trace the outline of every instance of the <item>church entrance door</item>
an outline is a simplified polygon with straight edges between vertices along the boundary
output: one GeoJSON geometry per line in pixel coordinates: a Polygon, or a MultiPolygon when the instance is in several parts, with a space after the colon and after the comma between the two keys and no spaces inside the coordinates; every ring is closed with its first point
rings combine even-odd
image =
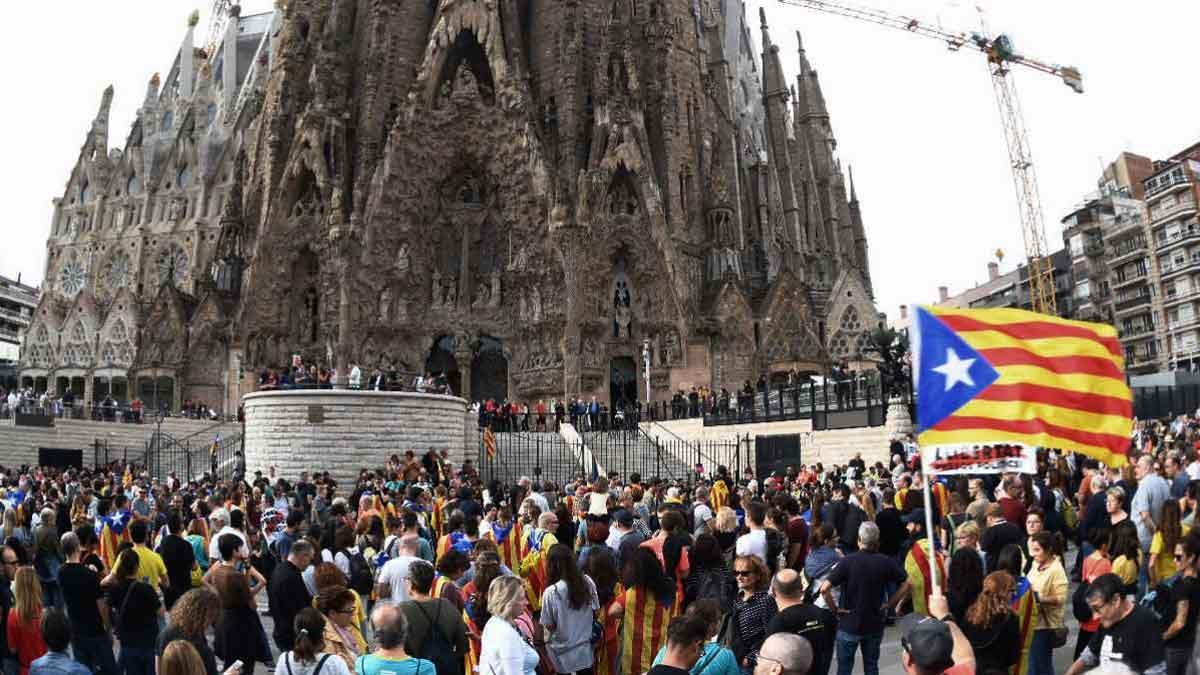
{"type": "Polygon", "coordinates": [[[610,411],[614,413],[624,407],[633,406],[637,401],[637,378],[636,363],[632,357],[617,357],[611,360],[610,373],[610,411]]]}
{"type": "Polygon", "coordinates": [[[483,401],[493,399],[499,404],[507,398],[508,363],[503,353],[501,341],[489,336],[480,336],[479,341],[479,349],[471,364],[471,396],[474,400],[483,401]]]}
{"type": "Polygon", "coordinates": [[[454,355],[455,341],[453,336],[445,335],[438,338],[435,342],[426,361],[425,368],[426,372],[436,378],[439,373],[444,373],[453,395],[461,395],[461,375],[454,355]]]}

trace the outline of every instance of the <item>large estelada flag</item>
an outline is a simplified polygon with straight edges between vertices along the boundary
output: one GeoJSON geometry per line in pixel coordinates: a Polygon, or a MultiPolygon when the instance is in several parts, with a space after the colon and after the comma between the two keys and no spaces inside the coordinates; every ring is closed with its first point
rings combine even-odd
{"type": "Polygon", "coordinates": [[[1085,454],[1113,467],[1126,464],[1132,426],[1131,392],[1125,381],[1123,352],[1112,325],[1073,321],[1017,309],[963,309],[918,307],[911,333],[914,381],[917,397],[917,429],[921,446],[969,446],[1013,444],[1059,448],[1085,454]]]}

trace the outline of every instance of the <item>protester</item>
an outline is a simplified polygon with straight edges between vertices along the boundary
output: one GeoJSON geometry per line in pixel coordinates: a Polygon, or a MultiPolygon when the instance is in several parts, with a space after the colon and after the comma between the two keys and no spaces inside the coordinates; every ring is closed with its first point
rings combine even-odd
{"type": "Polygon", "coordinates": [[[707,627],[698,619],[686,616],[679,616],[671,621],[666,630],[662,658],[659,663],[648,670],[648,675],[688,675],[696,665],[704,652],[707,635],[707,627]]]}
{"type": "Polygon", "coordinates": [[[757,662],[758,650],[766,636],[767,625],[778,611],[775,601],[768,592],[771,576],[765,563],[755,555],[738,555],[734,562],[734,574],[739,592],[732,608],[734,622],[736,622],[738,639],[733,650],[743,670],[748,671],[753,669],[757,662]]]}
{"type": "Polygon", "coordinates": [[[59,570],[58,577],[59,585],[63,593],[67,616],[71,625],[71,646],[74,657],[80,664],[102,675],[116,675],[117,670],[107,621],[108,617],[101,614],[100,609],[104,596],[97,573],[82,563],[82,553],[78,536],[73,532],[65,532],[60,539],[60,545],[65,561],[59,570]]]}
{"type": "Polygon", "coordinates": [[[971,645],[976,659],[976,672],[980,675],[1006,675],[1013,666],[1017,664],[1021,653],[1019,623],[1009,604],[1015,588],[1013,577],[1006,572],[1000,571],[989,574],[984,580],[979,594],[959,621],[961,628],[971,645]]]}
{"type": "Polygon", "coordinates": [[[296,643],[293,627],[296,615],[302,610],[311,606],[312,597],[304,583],[302,573],[312,562],[315,553],[312,544],[305,540],[299,540],[292,545],[286,557],[275,569],[269,582],[268,594],[270,611],[274,623],[273,630],[273,638],[277,647],[283,652],[296,643]]]}
{"type": "Polygon", "coordinates": [[[414,657],[407,653],[404,646],[408,638],[408,625],[404,614],[397,606],[389,604],[378,604],[372,612],[371,619],[378,647],[374,652],[359,657],[355,666],[355,674],[360,675],[419,675],[425,672],[434,675],[434,666],[432,662],[414,657]]]}
{"type": "Polygon", "coordinates": [[[357,658],[365,652],[365,642],[361,642],[352,628],[356,597],[353,591],[343,586],[335,586],[321,591],[315,599],[316,608],[324,619],[324,630],[322,634],[322,641],[326,650],[341,660],[347,669],[352,668],[357,658]]]}
{"type": "Polygon", "coordinates": [[[419,560],[412,563],[408,579],[408,591],[409,599],[399,604],[408,625],[408,636],[405,646],[407,652],[432,661],[440,673],[447,675],[461,675],[463,661],[468,649],[466,631],[462,618],[462,611],[453,602],[432,595],[435,582],[435,570],[427,561],[419,560]]]}
{"type": "MultiPolygon", "coordinates": [[[[13,586],[14,606],[9,611],[6,628],[7,642],[14,651],[19,663],[20,675],[28,675],[30,667],[34,660],[46,653],[47,649],[41,633],[41,622],[43,610],[43,602],[42,589],[35,570],[31,567],[23,566],[17,570],[13,586]]],[[[154,675],[151,670],[148,675],[154,675]]]]}
{"type": "Polygon", "coordinates": [[[595,613],[600,607],[596,589],[592,580],[578,570],[573,552],[566,545],[557,544],[549,550],[548,566],[548,585],[542,596],[540,621],[546,632],[546,647],[550,662],[558,673],[575,673],[579,675],[592,675],[593,652],[591,643],[595,613]]]}
{"type": "Polygon", "coordinates": [[[1155,638],[1160,632],[1156,618],[1150,610],[1139,606],[1126,592],[1126,584],[1115,574],[1100,575],[1088,588],[1087,603],[1100,618],[1100,626],[1086,649],[1067,671],[1066,675],[1077,675],[1090,669],[1099,667],[1099,672],[1165,673],[1166,669],[1163,640],[1155,638]]]}
{"type": "Polygon", "coordinates": [[[155,648],[157,656],[161,659],[164,655],[166,649],[173,641],[187,641],[193,646],[200,658],[206,675],[217,675],[216,655],[207,640],[207,630],[215,625],[221,610],[220,598],[214,590],[207,586],[202,586],[189,591],[176,601],[170,612],[168,626],[159,634],[155,648]]]}
{"type": "MultiPolygon", "coordinates": [[[[72,634],[70,621],[62,611],[54,609],[47,609],[40,619],[40,632],[45,643],[46,653],[32,662],[29,671],[30,675],[90,675],[91,671],[81,663],[72,659],[67,650],[71,643],[72,634]]],[[[203,675],[202,671],[194,675],[203,675]]]]}
{"type": "Polygon", "coordinates": [[[1200,613],[1200,532],[1193,531],[1181,541],[1176,544],[1174,556],[1180,575],[1171,588],[1169,602],[1175,609],[1174,617],[1163,633],[1165,661],[1168,675],[1185,675],[1190,661],[1193,666],[1200,665],[1191,659],[1195,649],[1198,617],[1200,613]]]}
{"type": "Polygon", "coordinates": [[[184,641],[175,641],[168,645],[161,657],[158,669],[159,675],[205,675],[205,665],[196,649],[191,643],[184,641]]]}
{"type": "Polygon", "coordinates": [[[806,602],[802,576],[792,569],[783,569],[772,578],[770,591],[778,607],[778,612],[769,622],[766,630],[768,638],[779,633],[797,635],[807,640],[813,653],[811,675],[827,675],[833,660],[837,620],[833,612],[806,602]]]}
{"type": "Polygon", "coordinates": [[[326,627],[326,620],[315,608],[307,607],[298,611],[294,618],[290,633],[296,636],[292,648],[281,653],[276,666],[275,675],[350,675],[351,671],[337,655],[326,652],[323,638],[326,627]]]}
{"type": "Polygon", "coordinates": [[[121,551],[111,574],[102,583],[108,590],[107,594],[108,606],[114,609],[115,632],[120,641],[118,664],[125,675],[154,675],[154,648],[159,630],[159,619],[164,611],[154,587],[136,578],[139,562],[139,555],[132,547],[121,551]]]}
{"type": "Polygon", "coordinates": [[[253,567],[246,564],[248,550],[240,537],[232,532],[218,536],[218,550],[221,562],[212,566],[205,577],[218,593],[222,609],[215,627],[214,653],[221,658],[225,668],[229,668],[236,660],[241,662],[243,675],[252,675],[257,660],[264,660],[263,645],[260,636],[264,635],[258,613],[255,597],[266,585],[262,575],[253,567]]]}
{"type": "Polygon", "coordinates": [[[1030,544],[1030,556],[1034,563],[1027,575],[1039,607],[1038,618],[1030,651],[1029,675],[1053,675],[1053,650],[1065,643],[1067,632],[1064,622],[1064,611],[1067,600],[1068,579],[1058,554],[1055,536],[1048,532],[1042,531],[1035,534],[1030,544]]]}
{"type": "Polygon", "coordinates": [[[483,629],[479,662],[479,672],[500,675],[533,675],[540,660],[539,654],[526,640],[514,623],[529,607],[521,581],[513,577],[501,577],[492,581],[489,588],[487,603],[491,616],[483,629]]]}

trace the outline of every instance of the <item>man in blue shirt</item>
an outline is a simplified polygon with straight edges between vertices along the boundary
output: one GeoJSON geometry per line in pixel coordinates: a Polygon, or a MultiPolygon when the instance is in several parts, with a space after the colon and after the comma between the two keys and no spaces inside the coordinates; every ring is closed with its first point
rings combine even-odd
{"type": "Polygon", "coordinates": [[[56,609],[49,609],[44,612],[41,622],[41,632],[48,650],[46,654],[34,660],[30,666],[29,675],[92,675],[87,667],[71,658],[67,652],[71,637],[71,627],[68,619],[64,613],[56,609]]]}

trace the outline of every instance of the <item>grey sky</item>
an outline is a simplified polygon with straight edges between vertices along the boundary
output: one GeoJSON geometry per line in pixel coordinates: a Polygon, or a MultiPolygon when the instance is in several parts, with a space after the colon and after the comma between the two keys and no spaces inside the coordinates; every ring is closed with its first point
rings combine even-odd
{"type": "MultiPolygon", "coordinates": [[[[968,51],[950,53],[939,43],[868,24],[760,0],[751,0],[748,19],[758,40],[757,6],[766,6],[773,41],[781,46],[784,67],[794,79],[797,63],[794,31],[801,30],[810,60],[820,74],[844,166],[852,165],[868,233],[878,308],[894,315],[897,304],[932,301],[940,284],[958,292],[985,279],[985,266],[997,248],[1005,250],[1005,271],[1022,259],[1022,244],[1004,141],[983,57],[968,51]]],[[[1195,87],[1195,27],[1200,24],[1200,3],[1177,0],[1144,0],[1136,4],[1111,0],[984,0],[993,32],[1009,32],[1021,52],[1052,62],[1074,65],[1083,71],[1087,93],[1077,96],[1052,77],[1033,72],[1016,73],[1038,172],[1051,247],[1061,246],[1060,219],[1094,186],[1101,164],[1124,149],[1161,159],[1200,139],[1200,88],[1195,87]]],[[[187,14],[201,4],[200,40],[209,19],[205,0],[106,0],[99,2],[47,0],[13,4],[0,28],[0,51],[9,98],[0,110],[0,128],[9,129],[6,160],[0,166],[8,216],[0,235],[0,273],[36,283],[41,279],[53,197],[60,196],[106,85],[115,85],[109,143],[122,145],[151,74],[167,70],[184,34],[187,14]]],[[[973,3],[909,0],[870,0],[873,7],[941,22],[948,28],[976,29],[980,22],[973,3]]],[[[270,9],[271,0],[244,0],[245,13],[270,9]]]]}

